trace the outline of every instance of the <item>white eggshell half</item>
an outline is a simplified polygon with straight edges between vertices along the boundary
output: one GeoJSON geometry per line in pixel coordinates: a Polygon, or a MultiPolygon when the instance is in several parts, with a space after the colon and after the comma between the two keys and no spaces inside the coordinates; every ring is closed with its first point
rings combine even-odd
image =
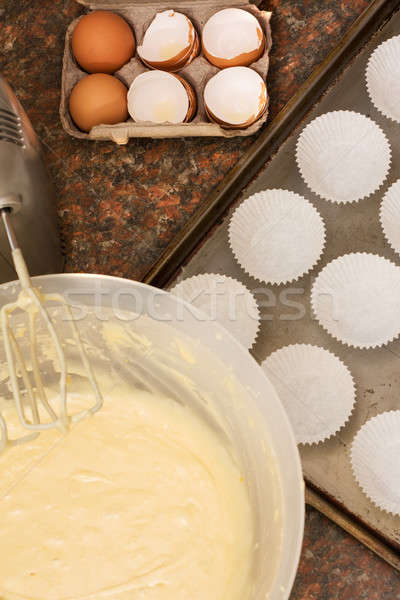
{"type": "Polygon", "coordinates": [[[219,120],[226,124],[237,125],[245,124],[256,120],[265,107],[266,99],[266,87],[265,83],[259,74],[255,71],[247,67],[232,67],[223,70],[218,73],[207,82],[204,92],[204,101],[207,108],[210,113],[219,120]]]}
{"type": "Polygon", "coordinates": [[[167,61],[175,57],[191,45],[193,41],[194,34],[194,30],[190,22],[186,16],[173,10],[168,10],[157,14],[145,33],[142,45],[138,47],[138,53],[141,58],[148,62],[160,62],[167,61]]]}
{"type": "Polygon", "coordinates": [[[131,116],[135,122],[172,123],[179,123],[184,122],[188,112],[189,106],[189,100],[187,92],[184,86],[178,78],[171,74],[163,71],[156,70],[146,72],[136,77],[131,86],[128,93],[128,109],[131,116]]]}
{"type": "Polygon", "coordinates": [[[243,54],[258,50],[263,42],[263,33],[259,22],[252,14],[244,10],[236,8],[228,8],[218,12],[211,17],[204,26],[202,35],[203,45],[206,51],[211,55],[218,58],[230,60],[243,54]]]}

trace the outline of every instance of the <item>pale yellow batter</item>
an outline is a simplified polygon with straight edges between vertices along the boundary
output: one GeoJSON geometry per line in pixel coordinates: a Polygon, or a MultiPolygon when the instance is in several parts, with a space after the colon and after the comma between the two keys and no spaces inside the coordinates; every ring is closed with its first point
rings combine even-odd
{"type": "Polygon", "coordinates": [[[192,412],[166,399],[141,392],[129,395],[123,390],[114,390],[112,397],[105,398],[104,408],[89,419],[80,423],[63,438],[58,432],[46,433],[30,444],[9,450],[0,457],[0,598],[6,600],[193,600],[245,600],[250,596],[253,541],[253,521],[245,484],[237,465],[219,436],[192,412]]]}

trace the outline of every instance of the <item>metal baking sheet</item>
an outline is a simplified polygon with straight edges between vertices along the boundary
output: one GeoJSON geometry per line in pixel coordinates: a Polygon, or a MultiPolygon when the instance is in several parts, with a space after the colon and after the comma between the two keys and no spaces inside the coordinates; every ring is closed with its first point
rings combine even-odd
{"type": "MultiPolygon", "coordinates": [[[[269,188],[283,188],[292,190],[303,195],[313,202],[325,220],[327,231],[327,245],[322,260],[314,271],[297,281],[290,289],[296,289],[296,301],[302,305],[305,315],[300,319],[290,320],[291,309],[284,305],[282,293],[288,286],[269,286],[275,306],[260,306],[263,319],[260,334],[252,353],[260,362],[273,351],[285,345],[298,342],[316,344],[331,350],[349,366],[357,383],[357,405],[349,423],[337,436],[320,445],[300,448],[305,477],[318,494],[331,499],[338,508],[342,507],[362,525],[367,537],[369,531],[375,532],[388,552],[389,560],[394,566],[400,567],[400,519],[377,509],[364,495],[354,481],[349,462],[349,448],[354,435],[366,420],[382,411],[400,408],[400,339],[377,350],[361,350],[345,347],[325,333],[312,316],[309,299],[311,283],[319,270],[334,258],[346,252],[364,251],[377,253],[399,264],[400,260],[386,243],[378,221],[379,204],[385,191],[400,175],[400,126],[380,115],[371,104],[365,88],[364,75],[367,60],[373,49],[383,41],[400,33],[400,12],[396,12],[387,24],[377,33],[280,148],[268,165],[248,187],[240,200],[258,191],[269,188]],[[382,128],[390,140],[392,151],[392,165],[388,179],[380,190],[369,198],[347,206],[333,204],[320,199],[309,191],[299,175],[294,159],[296,142],[301,129],[315,117],[325,112],[339,109],[353,110],[372,117],[382,128]]],[[[252,290],[259,289],[260,285],[244,273],[236,263],[228,246],[227,227],[235,203],[230,212],[180,271],[174,281],[203,272],[223,273],[241,280],[252,290]]],[[[265,295],[257,293],[258,300],[265,303],[265,295]]]]}
{"type": "Polygon", "coordinates": [[[269,124],[262,130],[253,143],[222,180],[203,201],[184,227],[177,233],[160,257],[143,277],[143,282],[164,288],[169,280],[175,276],[177,270],[210,232],[232,203],[267,163],[296,126],[319,99],[321,95],[346,65],[350,62],[400,5],[400,0],[371,0],[370,4],[356,20],[338,44],[313,72],[296,93],[269,124]]]}

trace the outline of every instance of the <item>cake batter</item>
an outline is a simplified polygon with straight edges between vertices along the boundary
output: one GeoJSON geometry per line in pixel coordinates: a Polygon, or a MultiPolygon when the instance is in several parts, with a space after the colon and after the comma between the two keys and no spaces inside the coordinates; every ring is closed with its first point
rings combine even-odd
{"type": "Polygon", "coordinates": [[[34,442],[9,450],[0,456],[0,599],[9,600],[247,600],[251,595],[251,579],[253,540],[252,514],[245,484],[238,466],[218,435],[190,410],[172,401],[142,391],[133,393],[121,388],[106,397],[103,409],[90,418],[79,423],[65,436],[54,430],[43,434],[34,442]]]}

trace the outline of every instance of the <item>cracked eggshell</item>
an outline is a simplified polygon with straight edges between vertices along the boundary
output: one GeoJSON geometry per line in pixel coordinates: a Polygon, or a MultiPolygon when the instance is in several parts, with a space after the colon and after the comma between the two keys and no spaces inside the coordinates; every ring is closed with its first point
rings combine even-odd
{"type": "Polygon", "coordinates": [[[147,66],[151,68],[169,71],[175,71],[190,63],[199,53],[200,45],[198,35],[191,21],[183,14],[170,9],[157,14],[148,28],[145,33],[142,45],[138,47],[138,53],[143,63],[147,66]]]}
{"type": "Polygon", "coordinates": [[[190,84],[178,75],[159,70],[153,70],[141,74],[133,81],[128,93],[128,109],[133,121],[141,123],[145,122],[158,123],[181,123],[190,121],[195,114],[197,105],[195,93],[190,84]]]}
{"type": "Polygon", "coordinates": [[[216,13],[208,20],[203,29],[202,38],[203,51],[208,61],[220,68],[224,68],[236,66],[247,66],[259,59],[265,50],[265,35],[259,22],[255,16],[245,10],[236,8],[227,8],[216,13]]]}
{"type": "Polygon", "coordinates": [[[206,113],[211,120],[226,128],[234,128],[239,129],[248,127],[258,120],[266,112],[268,101],[266,84],[259,74],[252,69],[245,67],[230,67],[219,72],[209,80],[205,87],[204,94],[204,101],[206,113]]]}

